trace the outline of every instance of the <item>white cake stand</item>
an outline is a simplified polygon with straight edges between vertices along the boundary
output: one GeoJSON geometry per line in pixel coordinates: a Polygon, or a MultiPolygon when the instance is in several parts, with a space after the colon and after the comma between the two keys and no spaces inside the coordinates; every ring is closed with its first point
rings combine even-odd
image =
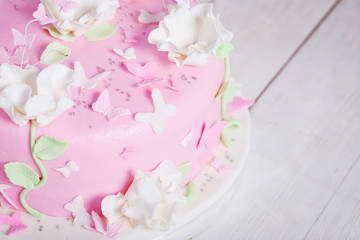
{"type": "MultiPolygon", "coordinates": [[[[228,130],[232,143],[232,147],[228,149],[221,143],[219,145],[215,155],[221,160],[222,164],[233,169],[226,173],[218,173],[212,166],[206,166],[197,178],[193,181],[196,187],[194,195],[188,202],[179,212],[175,219],[176,225],[172,226],[169,231],[165,232],[156,231],[142,228],[134,228],[128,223],[117,239],[122,240],[185,240],[190,239],[203,231],[221,215],[221,211],[226,205],[231,198],[236,180],[241,174],[249,150],[250,126],[250,119],[248,109],[242,109],[237,111],[232,118],[241,120],[241,127],[228,130]]],[[[0,238],[4,240],[77,240],[82,239],[97,240],[110,239],[98,233],[82,228],[77,228],[73,227],[71,218],[65,218],[45,217],[41,219],[34,218],[28,214],[23,214],[23,220],[28,229],[8,237],[4,235],[8,231],[9,227],[5,225],[0,225],[0,238]]],[[[10,214],[12,211],[5,211],[0,209],[0,213],[6,214],[10,214]]]]}

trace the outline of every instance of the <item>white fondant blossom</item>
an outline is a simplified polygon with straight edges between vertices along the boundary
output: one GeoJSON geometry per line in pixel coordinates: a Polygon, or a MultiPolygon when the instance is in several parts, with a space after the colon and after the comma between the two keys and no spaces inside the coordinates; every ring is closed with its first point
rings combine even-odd
{"type": "Polygon", "coordinates": [[[121,216],[125,216],[129,218],[131,223],[135,226],[144,226],[151,229],[162,230],[164,231],[168,229],[173,222],[173,218],[177,211],[186,201],[186,200],[180,188],[181,178],[181,174],[176,168],[174,164],[170,161],[163,161],[158,167],[157,169],[151,172],[145,172],[137,171],[133,182],[125,195],[119,194],[106,197],[102,202],[102,211],[105,217],[107,217],[110,224],[113,222],[118,220],[121,216]]]}
{"type": "Polygon", "coordinates": [[[76,7],[67,11],[61,11],[61,7],[53,0],[41,0],[45,7],[48,16],[58,20],[57,22],[53,24],[57,31],[63,35],[72,35],[76,37],[81,35],[114,18],[116,10],[119,6],[119,0],[77,0],[73,2],[77,3],[76,7]]]}
{"type": "Polygon", "coordinates": [[[61,64],[56,64],[46,68],[41,71],[37,68],[33,66],[23,69],[15,65],[5,63],[0,66],[0,106],[17,125],[24,126],[31,120],[36,126],[44,126],[48,124],[56,118],[62,113],[73,106],[75,104],[71,99],[70,86],[80,86],[76,79],[77,75],[75,71],[61,64]]]}
{"type": "Polygon", "coordinates": [[[221,23],[218,16],[216,18],[213,14],[213,4],[208,3],[206,4],[199,4],[189,9],[189,8],[178,5],[169,7],[169,14],[159,23],[159,27],[151,32],[148,38],[149,43],[156,44],[159,51],[168,51],[168,60],[175,62],[178,66],[189,65],[199,66],[207,64],[207,57],[216,54],[216,49],[223,43],[231,41],[232,37],[232,33],[225,29],[221,23]]]}

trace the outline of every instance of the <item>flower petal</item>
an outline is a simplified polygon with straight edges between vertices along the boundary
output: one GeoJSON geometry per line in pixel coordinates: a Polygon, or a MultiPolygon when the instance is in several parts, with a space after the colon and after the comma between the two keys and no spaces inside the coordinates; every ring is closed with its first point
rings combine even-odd
{"type": "Polygon", "coordinates": [[[40,72],[37,78],[37,84],[38,94],[47,96],[52,98],[56,101],[63,97],[70,98],[70,92],[69,87],[74,81],[74,71],[70,69],[64,65],[59,64],[55,64],[47,68],[40,72]]]}
{"type": "Polygon", "coordinates": [[[15,65],[11,65],[7,63],[5,63],[1,65],[0,70],[0,91],[9,86],[13,84],[18,84],[23,83],[30,86],[33,90],[35,88],[35,84],[36,76],[38,75],[39,71],[36,67],[31,67],[24,69],[21,68],[15,65]]]}
{"type": "Polygon", "coordinates": [[[55,108],[56,104],[56,103],[53,98],[50,97],[45,95],[35,95],[27,101],[24,108],[25,108],[25,112],[28,118],[30,119],[34,119],[41,113],[47,112],[55,108]]]}
{"type": "Polygon", "coordinates": [[[38,115],[37,118],[33,123],[38,126],[43,126],[47,125],[54,120],[64,112],[70,108],[74,105],[74,103],[71,99],[66,97],[63,97],[59,99],[59,100],[56,104],[56,106],[54,110],[45,112],[38,115]]]}

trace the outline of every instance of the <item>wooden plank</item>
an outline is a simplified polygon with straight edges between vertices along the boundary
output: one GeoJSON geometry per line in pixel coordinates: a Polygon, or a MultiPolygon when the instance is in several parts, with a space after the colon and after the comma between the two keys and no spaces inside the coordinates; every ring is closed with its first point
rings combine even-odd
{"type": "Polygon", "coordinates": [[[358,177],[359,167],[352,168],[360,156],[360,126],[359,122],[360,116],[360,21],[358,14],[360,3],[356,0],[344,0],[335,9],[263,95],[252,110],[253,131],[251,152],[242,178],[238,183],[238,188],[230,205],[225,209],[221,218],[205,232],[193,238],[194,240],[201,239],[303,239],[307,236],[311,239],[318,239],[322,236],[326,239],[360,239],[359,230],[359,207],[360,191],[358,177]],[[350,171],[348,183],[341,185],[350,171]],[[343,230],[339,234],[335,235],[339,229],[343,230]],[[339,218],[330,222],[330,218],[339,218]],[[316,221],[315,227],[308,233],[316,221]],[[323,235],[326,230],[329,234],[323,235]],[[340,187],[340,193],[336,193],[340,187]],[[331,201],[335,193],[335,199],[331,201]]]}
{"type": "Polygon", "coordinates": [[[215,10],[220,13],[220,18],[222,22],[228,29],[234,33],[234,38],[232,42],[236,50],[232,53],[231,58],[232,69],[231,73],[233,77],[243,83],[242,91],[246,97],[255,99],[264,88],[307,36],[336,0],[315,0],[317,1],[304,0],[300,1],[288,0],[279,1],[275,0],[215,0],[215,10]]]}
{"type": "Polygon", "coordinates": [[[360,180],[360,156],[355,166],[351,170],[349,174],[325,210],[310,231],[305,239],[312,239],[316,240],[327,239],[344,239],[355,240],[360,239],[360,180]]]}

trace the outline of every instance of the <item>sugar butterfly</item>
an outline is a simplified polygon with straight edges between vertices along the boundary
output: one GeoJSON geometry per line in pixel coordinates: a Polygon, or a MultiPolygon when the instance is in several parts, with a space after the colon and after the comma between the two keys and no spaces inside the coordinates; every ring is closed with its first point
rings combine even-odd
{"type": "MultiPolygon", "coordinates": [[[[17,46],[13,51],[9,51],[5,49],[7,48],[0,47],[0,64],[6,62],[13,64],[20,65],[21,63],[21,51],[23,47],[24,46],[17,46]]],[[[29,60],[30,59],[26,56],[24,56],[23,64],[27,64],[29,60]]]]}
{"type": "Polygon", "coordinates": [[[176,108],[175,106],[171,104],[165,103],[160,91],[156,88],[154,88],[151,95],[153,102],[154,108],[154,112],[146,113],[137,113],[135,116],[135,120],[141,122],[148,123],[152,126],[153,130],[156,134],[160,134],[163,131],[166,120],[170,117],[175,115],[176,113],[176,108]]]}
{"type": "Polygon", "coordinates": [[[19,212],[15,212],[10,216],[4,215],[0,215],[0,224],[3,224],[11,226],[6,235],[10,235],[22,230],[26,229],[28,227],[23,223],[22,218],[22,214],[19,212]]]}
{"type": "Polygon", "coordinates": [[[216,147],[220,138],[221,133],[227,124],[227,122],[225,121],[219,121],[211,126],[211,127],[206,126],[206,123],[204,123],[202,129],[200,137],[197,144],[197,147],[201,146],[205,146],[208,149],[212,149],[216,147]]]}
{"type": "Polygon", "coordinates": [[[14,28],[11,28],[14,39],[14,46],[24,46],[30,48],[31,48],[32,44],[36,37],[36,35],[34,34],[29,34],[25,37],[21,32],[14,28]]]}
{"type": "Polygon", "coordinates": [[[9,185],[4,184],[0,184],[0,193],[3,197],[5,201],[0,204],[2,205],[6,205],[5,207],[9,205],[14,207],[14,208],[18,209],[17,205],[12,200],[5,192],[4,190],[11,188],[11,186],[9,185]]]}
{"type": "Polygon", "coordinates": [[[252,100],[245,99],[241,97],[235,97],[233,101],[227,104],[228,112],[229,113],[236,111],[238,109],[243,108],[247,108],[252,106],[255,102],[256,101],[252,100]]]}
{"type": "Polygon", "coordinates": [[[92,217],[94,224],[95,225],[91,227],[87,227],[88,229],[92,229],[110,238],[116,238],[124,227],[125,227],[125,223],[116,223],[112,224],[108,227],[105,219],[104,219],[100,216],[94,211],[92,211],[92,217]]]}
{"type": "Polygon", "coordinates": [[[140,11],[140,16],[139,14],[138,20],[139,22],[147,24],[151,23],[155,23],[159,22],[165,17],[165,13],[163,12],[161,12],[157,14],[151,14],[146,11],[142,9],[140,11]]]}
{"type": "Polygon", "coordinates": [[[127,70],[134,75],[142,79],[142,82],[136,84],[140,87],[145,87],[155,83],[161,82],[163,80],[160,80],[156,79],[157,67],[156,63],[154,62],[149,62],[144,65],[143,66],[137,63],[127,63],[126,66],[127,70]]]}
{"type": "Polygon", "coordinates": [[[62,11],[67,12],[77,7],[78,3],[76,2],[69,1],[65,0],[53,0],[56,5],[57,3],[60,7],[62,11]]]}
{"type": "Polygon", "coordinates": [[[183,147],[187,147],[189,142],[192,140],[193,136],[193,130],[190,130],[187,135],[180,143],[183,147]]]}
{"type": "Polygon", "coordinates": [[[73,223],[75,227],[85,226],[90,227],[93,223],[93,221],[90,214],[88,213],[84,207],[84,202],[83,198],[79,195],[80,196],[75,197],[72,201],[68,203],[64,206],[65,210],[66,210],[72,213],[72,215],[74,218],[73,223]]]}
{"type": "Polygon", "coordinates": [[[73,172],[79,171],[79,169],[75,162],[71,160],[71,161],[68,162],[64,167],[60,168],[55,168],[53,169],[59,172],[65,177],[69,177],[72,171],[73,172]]]}
{"type": "Polygon", "coordinates": [[[87,77],[85,74],[85,72],[80,62],[75,62],[74,67],[75,81],[73,84],[73,86],[81,86],[87,89],[90,89],[95,87],[99,80],[107,76],[111,72],[103,72],[89,79],[87,77]]]}
{"type": "Polygon", "coordinates": [[[38,6],[38,9],[34,12],[32,16],[36,19],[38,20],[41,25],[45,25],[47,24],[56,22],[58,20],[51,18],[47,17],[44,5],[41,2],[38,6]]]}
{"type": "Polygon", "coordinates": [[[106,89],[101,93],[96,102],[92,104],[92,109],[96,112],[103,114],[107,119],[107,120],[111,120],[117,117],[123,116],[127,116],[131,115],[131,112],[127,109],[119,107],[113,107],[110,102],[110,100],[109,91],[106,89]]]}
{"type": "Polygon", "coordinates": [[[127,60],[136,59],[135,50],[133,47],[129,47],[131,48],[128,48],[124,51],[123,51],[119,49],[114,48],[113,51],[117,54],[123,58],[127,60]]]}

